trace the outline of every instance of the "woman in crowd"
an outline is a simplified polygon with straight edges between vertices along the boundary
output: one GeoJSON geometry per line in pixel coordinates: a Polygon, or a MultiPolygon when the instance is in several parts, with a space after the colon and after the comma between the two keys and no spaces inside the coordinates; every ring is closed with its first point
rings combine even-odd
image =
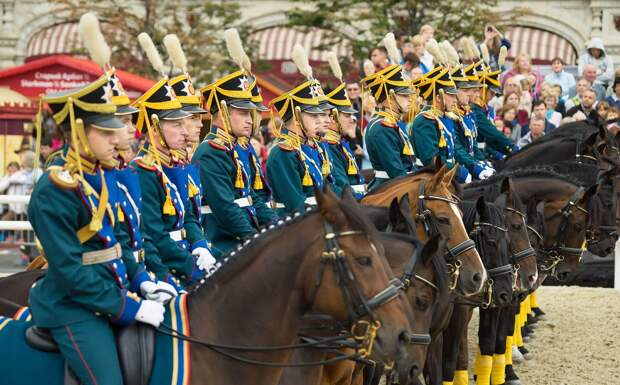
{"type": "Polygon", "coordinates": [[[519,75],[523,75],[527,79],[531,73],[535,78],[535,83],[532,87],[535,94],[540,94],[540,87],[543,81],[542,75],[537,71],[533,69],[531,57],[526,53],[521,53],[515,57],[514,61],[513,68],[508,71],[503,75],[502,80],[502,85],[509,79],[515,76],[519,75]]]}

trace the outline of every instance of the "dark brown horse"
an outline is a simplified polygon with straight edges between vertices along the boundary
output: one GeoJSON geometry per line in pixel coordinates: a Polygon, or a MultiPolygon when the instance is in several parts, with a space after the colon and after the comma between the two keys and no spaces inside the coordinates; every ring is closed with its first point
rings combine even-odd
{"type": "Polygon", "coordinates": [[[402,366],[403,382],[408,380],[406,345],[413,330],[410,326],[411,310],[383,255],[383,249],[375,229],[365,216],[349,190],[340,201],[332,192],[317,192],[318,210],[288,219],[228,256],[222,268],[188,296],[188,313],[193,339],[243,347],[245,351],[233,351],[234,359],[194,343],[191,350],[192,384],[277,384],[283,366],[289,361],[291,350],[255,351],[252,347],[267,347],[295,344],[303,315],[311,308],[350,324],[367,321],[376,326],[376,339],[370,357],[383,362],[396,362],[402,366]],[[272,363],[275,367],[240,362],[249,360],[272,363]]]}
{"type": "Polygon", "coordinates": [[[457,187],[452,183],[456,169],[450,171],[437,160],[433,167],[422,169],[416,172],[390,181],[385,183],[367,195],[361,200],[362,204],[388,207],[394,198],[400,199],[408,194],[411,200],[411,214],[415,220],[417,238],[424,242],[434,235],[441,234],[447,241],[447,247],[446,260],[449,265],[451,280],[451,287],[458,295],[469,296],[478,293],[484,286],[487,275],[480,257],[466,231],[462,222],[457,199],[457,187]]]}

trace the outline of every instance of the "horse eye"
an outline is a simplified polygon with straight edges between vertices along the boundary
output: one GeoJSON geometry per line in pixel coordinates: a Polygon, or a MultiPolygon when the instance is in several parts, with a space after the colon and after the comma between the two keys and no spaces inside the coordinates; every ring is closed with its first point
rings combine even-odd
{"type": "Polygon", "coordinates": [[[416,306],[417,307],[421,309],[421,310],[425,310],[428,306],[428,301],[425,300],[421,298],[416,298],[415,302],[416,306]]]}
{"type": "Polygon", "coordinates": [[[446,217],[437,217],[437,221],[441,224],[450,224],[450,219],[446,217]]]}
{"type": "Polygon", "coordinates": [[[372,265],[372,261],[371,257],[367,256],[363,256],[359,257],[356,257],[355,259],[358,264],[365,266],[370,266],[372,265]]]}
{"type": "Polygon", "coordinates": [[[520,231],[522,229],[522,225],[521,223],[517,223],[512,225],[512,229],[516,231],[520,231]]]}
{"type": "Polygon", "coordinates": [[[578,232],[582,231],[583,227],[582,224],[578,223],[577,222],[574,226],[575,230],[578,232]]]}
{"type": "Polygon", "coordinates": [[[488,243],[491,247],[496,248],[497,246],[497,241],[492,239],[488,240],[488,243]]]}

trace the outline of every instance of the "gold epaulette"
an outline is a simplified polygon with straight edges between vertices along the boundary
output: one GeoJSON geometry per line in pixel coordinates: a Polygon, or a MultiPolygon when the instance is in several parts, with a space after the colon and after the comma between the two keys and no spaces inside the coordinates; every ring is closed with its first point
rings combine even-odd
{"type": "Polygon", "coordinates": [[[148,170],[154,171],[156,168],[156,160],[154,156],[153,155],[149,153],[145,153],[144,155],[135,159],[136,164],[141,167],[148,170]]]}
{"type": "Polygon", "coordinates": [[[295,147],[289,142],[285,140],[278,142],[277,144],[280,149],[284,150],[289,152],[294,150],[295,147]]]}
{"type": "Polygon", "coordinates": [[[421,115],[428,119],[433,120],[437,119],[438,117],[436,113],[432,110],[427,110],[422,112],[421,111],[421,115]]]}
{"type": "Polygon", "coordinates": [[[457,114],[453,112],[446,112],[445,115],[449,118],[453,120],[457,121],[461,120],[461,117],[457,114]]]}
{"type": "Polygon", "coordinates": [[[48,155],[43,168],[47,170],[50,166],[51,164],[57,157],[62,156],[62,152],[63,150],[62,148],[60,149],[55,151],[48,155]]]}
{"type": "Polygon", "coordinates": [[[217,149],[220,150],[226,151],[231,149],[230,145],[229,145],[225,139],[219,136],[214,136],[216,137],[211,138],[208,140],[208,144],[212,147],[217,149]]]}
{"type": "Polygon", "coordinates": [[[74,189],[78,186],[79,182],[78,178],[63,167],[61,166],[51,166],[47,169],[50,171],[49,178],[57,187],[65,189],[74,189]]]}

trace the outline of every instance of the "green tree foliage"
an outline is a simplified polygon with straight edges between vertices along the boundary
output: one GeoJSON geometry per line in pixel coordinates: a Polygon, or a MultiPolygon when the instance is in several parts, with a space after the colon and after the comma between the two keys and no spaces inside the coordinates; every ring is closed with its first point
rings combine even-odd
{"type": "Polygon", "coordinates": [[[139,46],[137,35],[142,32],[147,32],[158,47],[163,59],[167,60],[167,54],[162,42],[164,35],[171,33],[177,34],[184,48],[188,61],[188,70],[196,83],[205,84],[214,80],[219,75],[229,72],[234,68],[228,56],[223,38],[223,29],[233,26],[237,27],[243,39],[248,35],[249,29],[237,25],[241,15],[239,4],[231,0],[208,0],[183,2],[167,0],[143,0],[130,2],[117,0],[53,0],[58,6],[57,14],[63,15],[64,21],[77,21],[83,13],[91,11],[98,15],[106,40],[112,51],[112,63],[115,67],[154,79],[158,77],[139,46]]]}

